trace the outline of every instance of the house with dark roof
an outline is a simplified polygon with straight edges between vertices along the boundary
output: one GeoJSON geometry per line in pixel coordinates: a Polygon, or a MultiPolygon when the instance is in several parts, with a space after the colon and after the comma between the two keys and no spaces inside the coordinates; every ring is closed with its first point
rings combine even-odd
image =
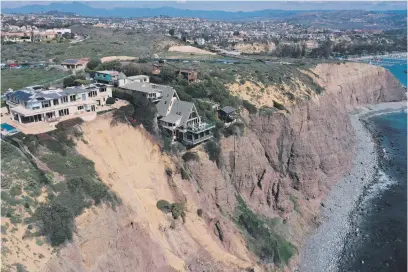
{"type": "Polygon", "coordinates": [[[71,70],[83,70],[85,69],[88,62],[89,62],[89,58],[82,58],[80,59],[69,59],[65,60],[60,64],[65,68],[71,70]]]}
{"type": "Polygon", "coordinates": [[[132,82],[121,87],[122,89],[141,93],[148,99],[156,104],[158,124],[164,133],[165,132],[172,137],[172,140],[176,140],[186,145],[190,146],[198,144],[213,137],[214,124],[204,122],[199,115],[194,103],[180,100],[180,99],[175,89],[169,86],[150,83],[148,82],[132,82]]]}
{"type": "Polygon", "coordinates": [[[237,110],[234,108],[230,106],[226,106],[223,108],[218,110],[218,116],[220,120],[227,124],[230,123],[235,122],[235,121],[237,118],[237,110]]]}
{"type": "Polygon", "coordinates": [[[164,92],[168,92],[171,87],[164,85],[156,84],[144,81],[134,81],[132,82],[119,87],[123,89],[140,93],[148,99],[155,103],[156,103],[160,100],[163,95],[164,92]]]}
{"type": "Polygon", "coordinates": [[[66,119],[78,117],[82,113],[86,112],[97,111],[98,107],[105,105],[108,97],[112,97],[112,86],[98,83],[91,85],[61,89],[48,90],[28,87],[24,89],[9,92],[4,95],[5,100],[11,119],[22,124],[28,124],[40,122],[59,122],[62,116],[66,119]]]}

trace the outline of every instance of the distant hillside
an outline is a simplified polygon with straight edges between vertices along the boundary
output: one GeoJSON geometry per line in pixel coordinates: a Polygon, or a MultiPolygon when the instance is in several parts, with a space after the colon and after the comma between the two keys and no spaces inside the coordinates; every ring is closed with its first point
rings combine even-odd
{"type": "Polygon", "coordinates": [[[193,17],[214,20],[239,20],[253,18],[284,18],[298,13],[301,11],[269,10],[263,10],[248,12],[207,11],[199,10],[188,10],[169,7],[153,8],[118,8],[110,9],[94,8],[79,2],[72,2],[70,3],[51,3],[48,5],[29,5],[16,8],[6,8],[2,10],[2,13],[17,13],[21,14],[36,13],[43,13],[59,11],[61,12],[78,14],[83,16],[102,17],[150,17],[163,15],[175,17],[193,17]]]}

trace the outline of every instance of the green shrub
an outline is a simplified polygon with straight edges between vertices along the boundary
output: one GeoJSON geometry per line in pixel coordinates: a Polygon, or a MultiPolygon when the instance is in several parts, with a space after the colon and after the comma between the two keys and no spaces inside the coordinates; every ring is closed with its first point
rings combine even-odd
{"type": "Polygon", "coordinates": [[[172,208],[171,204],[168,201],[164,200],[159,200],[156,205],[156,207],[160,210],[165,213],[167,213],[171,212],[172,208]]]}
{"type": "Polygon", "coordinates": [[[115,103],[115,99],[112,97],[108,97],[106,101],[107,106],[108,105],[111,105],[115,103]]]}
{"type": "Polygon", "coordinates": [[[171,209],[172,215],[174,219],[179,219],[177,218],[182,217],[184,223],[185,219],[185,206],[183,202],[178,202],[180,203],[174,203],[171,205],[171,209]]]}
{"type": "Polygon", "coordinates": [[[151,133],[155,134],[156,132],[155,122],[156,114],[157,110],[155,105],[143,95],[137,92],[129,92],[124,90],[116,89],[113,94],[114,98],[124,99],[130,102],[131,104],[121,108],[115,112],[114,117],[114,121],[119,122],[130,122],[133,126],[137,126],[142,124],[145,129],[151,133]]]}
{"type": "Polygon", "coordinates": [[[250,114],[256,114],[257,112],[257,108],[247,100],[243,100],[242,102],[245,109],[247,109],[250,114]]]}
{"type": "Polygon", "coordinates": [[[205,149],[209,156],[209,158],[210,160],[216,162],[218,165],[218,163],[220,159],[221,152],[221,148],[219,144],[214,141],[208,141],[205,146],[205,149]]]}
{"type": "Polygon", "coordinates": [[[38,246],[42,246],[43,244],[43,243],[40,239],[36,239],[36,243],[38,246]]]}
{"type": "Polygon", "coordinates": [[[17,272],[29,272],[25,269],[24,265],[23,265],[19,263],[18,264],[17,262],[16,267],[17,272]]]}
{"type": "Polygon", "coordinates": [[[199,159],[199,155],[195,152],[185,152],[187,153],[183,154],[182,158],[185,162],[192,161],[197,161],[198,163],[199,159]]]}
{"type": "Polygon", "coordinates": [[[199,208],[198,210],[197,208],[197,215],[200,217],[202,217],[203,213],[203,210],[199,208]]]}
{"type": "Polygon", "coordinates": [[[41,224],[40,226],[41,232],[44,235],[48,238],[52,246],[56,246],[60,245],[66,241],[66,240],[70,241],[72,239],[72,235],[74,226],[74,216],[69,208],[55,201],[51,201],[51,203],[44,204],[37,209],[36,213],[36,217],[40,220],[41,224]]]}
{"type": "Polygon", "coordinates": [[[97,205],[104,201],[116,201],[115,197],[102,182],[94,180],[92,177],[83,176],[77,177],[71,179],[67,182],[67,186],[68,190],[72,193],[76,192],[76,191],[81,193],[85,196],[89,197],[94,200],[97,205]]]}
{"type": "Polygon", "coordinates": [[[84,121],[80,118],[78,117],[76,118],[75,118],[63,121],[58,123],[56,126],[57,129],[64,130],[70,128],[71,128],[77,125],[81,125],[84,121]]]}
{"type": "Polygon", "coordinates": [[[168,153],[170,153],[172,150],[172,141],[173,143],[172,137],[167,131],[163,131],[162,133],[163,143],[163,150],[168,153]]]}
{"type": "Polygon", "coordinates": [[[294,205],[294,210],[299,213],[302,211],[300,211],[300,207],[299,205],[296,197],[291,195],[289,198],[292,202],[294,205]]]}
{"type": "Polygon", "coordinates": [[[283,105],[278,102],[274,100],[273,102],[273,106],[278,109],[280,110],[284,110],[287,111],[287,110],[283,105]]]}
{"type": "Polygon", "coordinates": [[[245,126],[244,124],[239,122],[240,123],[235,123],[231,125],[225,129],[224,130],[224,137],[228,137],[232,135],[242,136],[244,132],[245,128],[245,126]]]}
{"type": "Polygon", "coordinates": [[[16,185],[10,188],[10,195],[14,197],[15,196],[21,195],[22,192],[21,187],[20,185],[16,185]]]}
{"type": "MultiPolygon", "coordinates": [[[[58,140],[51,138],[48,139],[40,139],[39,142],[42,145],[48,148],[50,151],[58,153],[64,156],[68,153],[62,143],[58,140]]],[[[58,137],[61,141],[62,138],[62,142],[68,143],[73,146],[73,142],[69,139],[67,138],[65,133],[57,133],[58,137]]]]}
{"type": "Polygon", "coordinates": [[[241,85],[245,84],[246,81],[243,79],[241,79],[240,82],[241,85]]]}
{"type": "Polygon", "coordinates": [[[324,90],[325,89],[320,86],[317,86],[315,90],[317,94],[322,94],[324,90]]]}
{"type": "Polygon", "coordinates": [[[167,201],[165,200],[159,200],[156,205],[157,208],[162,211],[162,212],[167,213],[171,212],[174,219],[182,218],[183,222],[185,222],[185,215],[186,217],[185,210],[185,204],[182,202],[175,203],[171,204],[167,201]]]}
{"type": "Polygon", "coordinates": [[[296,247],[285,239],[275,231],[277,222],[274,220],[267,219],[252,212],[246,205],[242,197],[238,195],[237,198],[238,203],[236,213],[236,223],[243,229],[246,234],[248,244],[251,250],[264,261],[268,262],[272,262],[280,266],[288,264],[290,259],[296,251],[296,247]]]}
{"type": "Polygon", "coordinates": [[[188,168],[182,167],[181,166],[180,172],[183,180],[189,180],[191,178],[191,174],[188,168]]]}

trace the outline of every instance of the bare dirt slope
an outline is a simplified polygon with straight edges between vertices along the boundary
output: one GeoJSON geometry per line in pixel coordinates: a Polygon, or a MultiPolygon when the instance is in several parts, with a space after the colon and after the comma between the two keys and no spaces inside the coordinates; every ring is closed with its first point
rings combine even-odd
{"type": "Polygon", "coordinates": [[[77,149],[80,153],[95,162],[95,167],[100,177],[124,202],[115,211],[104,207],[93,208],[76,219],[77,233],[73,243],[62,249],[58,257],[48,263],[48,271],[66,271],[71,268],[77,271],[108,271],[111,267],[116,271],[199,271],[203,265],[216,271],[236,271],[236,269],[252,266],[251,256],[237,231],[236,238],[232,239],[234,256],[228,251],[214,234],[210,224],[197,215],[198,204],[195,198],[195,190],[189,181],[183,181],[177,174],[169,184],[165,169],[166,165],[176,171],[169,159],[160,152],[159,147],[152,142],[144,131],[122,124],[111,127],[111,118],[108,114],[82,126],[84,137],[88,144],[77,142],[77,149]],[[176,220],[157,209],[156,202],[161,199],[175,202],[185,199],[187,204],[187,216],[185,225],[181,220],[176,220]]]}
{"type": "Polygon", "coordinates": [[[254,54],[255,53],[265,53],[273,51],[276,49],[276,45],[273,42],[269,43],[258,43],[254,42],[256,43],[239,43],[234,46],[234,49],[239,52],[246,53],[254,54]]]}
{"type": "Polygon", "coordinates": [[[214,55],[216,54],[202,49],[201,49],[191,46],[171,46],[168,50],[168,51],[173,52],[190,53],[197,54],[214,55]]]}

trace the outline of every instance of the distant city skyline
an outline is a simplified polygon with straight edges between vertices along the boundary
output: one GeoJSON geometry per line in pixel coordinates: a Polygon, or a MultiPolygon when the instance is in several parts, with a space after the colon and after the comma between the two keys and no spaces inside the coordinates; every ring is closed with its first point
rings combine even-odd
{"type": "MultiPolygon", "coordinates": [[[[234,11],[251,11],[269,9],[298,10],[407,10],[406,1],[317,1],[232,1],[211,1],[211,5],[207,1],[187,0],[189,1],[182,0],[180,1],[93,1],[78,1],[95,8],[103,8],[107,9],[119,7],[146,8],[172,7],[174,8],[196,10],[211,10],[234,11]]],[[[3,1],[1,3],[1,8],[14,8],[29,5],[45,5],[57,2],[73,2],[71,1],[3,1]]]]}

